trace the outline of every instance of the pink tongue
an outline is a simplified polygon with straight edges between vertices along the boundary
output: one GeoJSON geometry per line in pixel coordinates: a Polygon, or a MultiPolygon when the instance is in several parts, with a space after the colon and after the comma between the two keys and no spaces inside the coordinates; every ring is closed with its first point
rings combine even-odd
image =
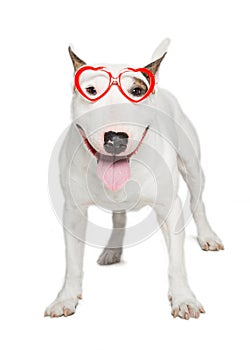
{"type": "Polygon", "coordinates": [[[117,190],[122,188],[130,177],[130,168],[129,161],[126,159],[122,159],[114,162],[105,160],[105,159],[100,158],[98,162],[97,169],[97,174],[99,178],[103,181],[106,186],[106,187],[112,191],[117,191],[117,190]]]}

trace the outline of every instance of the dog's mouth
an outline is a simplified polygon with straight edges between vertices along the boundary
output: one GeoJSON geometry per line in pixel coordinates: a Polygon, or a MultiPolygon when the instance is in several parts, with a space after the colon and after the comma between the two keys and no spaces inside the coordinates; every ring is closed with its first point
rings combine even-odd
{"type": "Polygon", "coordinates": [[[95,149],[88,140],[84,131],[80,125],[76,124],[79,131],[87,148],[97,159],[97,173],[98,177],[102,180],[107,188],[113,192],[118,190],[123,187],[130,177],[130,159],[139,149],[149,129],[149,124],[145,129],[139,142],[136,147],[132,152],[125,156],[111,155],[102,154],[95,149]]]}

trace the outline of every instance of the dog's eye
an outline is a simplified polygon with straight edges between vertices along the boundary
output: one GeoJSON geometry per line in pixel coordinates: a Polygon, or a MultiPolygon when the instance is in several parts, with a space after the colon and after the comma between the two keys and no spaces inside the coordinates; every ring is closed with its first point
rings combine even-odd
{"type": "Polygon", "coordinates": [[[139,87],[136,87],[132,88],[130,92],[133,96],[138,97],[142,96],[143,92],[144,93],[142,89],[139,87]]]}
{"type": "Polygon", "coordinates": [[[86,88],[86,92],[91,95],[96,95],[97,93],[97,92],[94,86],[90,86],[86,88]]]}

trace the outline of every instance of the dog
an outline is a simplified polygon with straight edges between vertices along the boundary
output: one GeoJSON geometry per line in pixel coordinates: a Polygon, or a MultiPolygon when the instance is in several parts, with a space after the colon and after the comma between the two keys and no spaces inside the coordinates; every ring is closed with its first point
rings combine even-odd
{"type": "MultiPolygon", "coordinates": [[[[99,265],[106,265],[120,262],[125,234],[126,214],[129,210],[138,210],[147,205],[152,207],[165,238],[169,253],[169,296],[172,316],[185,319],[198,318],[205,311],[201,303],[197,300],[188,283],[183,251],[185,228],[183,208],[178,192],[179,172],[187,185],[190,195],[190,209],[197,227],[199,244],[203,250],[224,250],[223,244],[219,237],[213,232],[206,216],[202,195],[204,187],[204,177],[200,164],[200,153],[198,137],[191,123],[182,111],[176,99],[172,94],[158,86],[159,68],[167,52],[170,40],[165,38],[154,52],[151,62],[143,68],[132,68],[127,65],[99,65],[89,66],[69,48],[69,52],[74,68],[74,85],[72,103],[72,122],[61,149],[59,162],[61,185],[65,199],[63,218],[66,252],[66,271],[64,284],[55,301],[46,308],[45,316],[55,317],[72,315],[82,295],[83,258],[86,226],[88,221],[87,214],[89,206],[95,204],[112,212],[113,230],[107,244],[98,260],[99,265]],[[135,188],[128,185],[134,182],[140,187],[139,199],[135,188]],[[150,176],[148,167],[143,165],[149,164],[154,176],[150,176]]],[[[147,225],[142,229],[147,231],[147,225]]]]}

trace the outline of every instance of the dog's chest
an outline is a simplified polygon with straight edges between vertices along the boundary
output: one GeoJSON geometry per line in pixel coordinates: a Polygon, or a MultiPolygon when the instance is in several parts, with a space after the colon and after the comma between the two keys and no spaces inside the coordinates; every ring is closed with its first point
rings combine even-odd
{"type": "Polygon", "coordinates": [[[137,210],[141,208],[145,205],[150,204],[154,201],[156,188],[153,179],[153,177],[149,175],[148,169],[139,169],[138,164],[131,164],[131,177],[123,187],[119,190],[113,192],[106,188],[103,182],[93,173],[92,178],[92,184],[89,188],[89,192],[91,199],[92,203],[108,210],[137,210]]]}
{"type": "Polygon", "coordinates": [[[170,201],[177,189],[178,183],[178,178],[175,172],[173,165],[171,169],[164,164],[155,164],[155,166],[149,166],[142,162],[140,158],[133,157],[135,158],[131,160],[130,170],[131,168],[131,176],[123,188],[113,192],[106,188],[104,184],[96,175],[94,171],[91,176],[91,183],[89,183],[88,189],[92,204],[99,206],[108,210],[122,210],[131,211],[140,209],[146,205],[153,206],[157,203],[163,204],[170,201]]]}

